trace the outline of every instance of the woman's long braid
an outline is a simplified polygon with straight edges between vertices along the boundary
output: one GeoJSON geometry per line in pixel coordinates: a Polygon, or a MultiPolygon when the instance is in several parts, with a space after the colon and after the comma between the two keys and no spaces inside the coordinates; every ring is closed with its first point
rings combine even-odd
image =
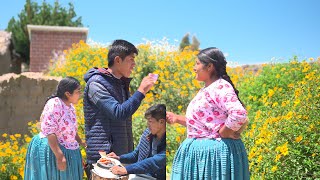
{"type": "Polygon", "coordinates": [[[227,73],[226,68],[226,64],[227,64],[225,60],[223,61],[226,63],[221,64],[221,67],[219,68],[217,68],[217,72],[219,76],[223,78],[225,80],[229,82],[232,86],[239,100],[243,106],[244,108],[245,106],[241,100],[239,96],[239,92],[234,85],[230,77],[227,73]]]}

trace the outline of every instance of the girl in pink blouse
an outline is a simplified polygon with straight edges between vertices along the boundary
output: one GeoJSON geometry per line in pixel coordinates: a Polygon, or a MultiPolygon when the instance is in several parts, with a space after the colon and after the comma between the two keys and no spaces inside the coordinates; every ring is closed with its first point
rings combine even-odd
{"type": "Polygon", "coordinates": [[[167,112],[167,121],[171,124],[178,123],[187,127],[187,138],[180,146],[175,156],[173,164],[171,179],[177,180],[188,179],[240,179],[250,179],[247,155],[244,145],[240,138],[240,134],[247,122],[247,113],[243,105],[238,96],[238,91],[234,86],[226,71],[226,65],[227,63],[223,54],[218,48],[207,48],[199,52],[194,69],[196,75],[196,79],[205,83],[205,87],[202,88],[189,104],[185,116],[177,115],[171,112],[167,112]]]}
{"type": "Polygon", "coordinates": [[[24,180],[46,180],[59,179],[64,180],[68,179],[79,180],[83,178],[82,160],[79,145],[86,146],[84,142],[82,142],[77,132],[77,124],[75,110],[73,104],[77,103],[80,97],[80,84],[78,80],[72,77],[68,77],[61,80],[58,84],[56,94],[48,98],[40,118],[41,131],[38,135],[34,136],[28,148],[25,167],[24,180]]]}

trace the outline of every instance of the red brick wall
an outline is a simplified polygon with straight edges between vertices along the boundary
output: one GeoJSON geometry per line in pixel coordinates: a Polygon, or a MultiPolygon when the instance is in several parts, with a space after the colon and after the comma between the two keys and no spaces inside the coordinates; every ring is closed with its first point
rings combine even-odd
{"type": "Polygon", "coordinates": [[[33,30],[31,31],[30,48],[30,71],[33,72],[42,72],[48,69],[49,63],[53,56],[53,52],[62,51],[67,49],[71,47],[73,43],[77,43],[81,40],[86,41],[87,35],[86,33],[82,32],[68,32],[54,31],[50,31],[33,30]]]}

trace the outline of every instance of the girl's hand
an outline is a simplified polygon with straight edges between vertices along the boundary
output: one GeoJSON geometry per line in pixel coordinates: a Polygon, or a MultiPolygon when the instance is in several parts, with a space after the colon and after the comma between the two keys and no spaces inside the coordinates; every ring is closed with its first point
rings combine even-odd
{"type": "Polygon", "coordinates": [[[86,142],[82,142],[80,143],[79,144],[79,145],[85,148],[87,148],[87,146],[86,142]]]}
{"type": "Polygon", "coordinates": [[[57,166],[58,170],[63,171],[67,170],[66,169],[66,159],[64,155],[62,154],[61,154],[57,156],[56,159],[57,166]]]}

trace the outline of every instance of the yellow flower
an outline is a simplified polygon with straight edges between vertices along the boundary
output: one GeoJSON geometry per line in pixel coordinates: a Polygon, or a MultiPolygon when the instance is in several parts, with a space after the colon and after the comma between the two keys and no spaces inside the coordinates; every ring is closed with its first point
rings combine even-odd
{"type": "Polygon", "coordinates": [[[182,109],[182,106],[180,105],[179,104],[178,109],[182,109]]]}
{"type": "Polygon", "coordinates": [[[17,176],[13,175],[11,177],[10,175],[10,180],[17,180],[18,179],[17,176]]]}
{"type": "Polygon", "coordinates": [[[12,160],[14,163],[18,161],[19,158],[18,157],[14,157],[12,160]]]}
{"type": "Polygon", "coordinates": [[[18,146],[16,145],[15,145],[11,148],[16,151],[18,150],[18,146]]]}
{"type": "Polygon", "coordinates": [[[288,86],[289,88],[293,88],[294,86],[294,84],[289,84],[288,86]]]}
{"type": "Polygon", "coordinates": [[[273,166],[271,170],[273,172],[275,172],[277,170],[277,166],[273,166]]]}
{"type": "Polygon", "coordinates": [[[248,156],[249,161],[250,160],[255,156],[255,152],[251,151],[250,152],[248,156]]]}
{"type": "Polygon", "coordinates": [[[281,157],[281,154],[277,154],[275,160],[276,163],[281,157]]]}
{"type": "Polygon", "coordinates": [[[19,173],[21,177],[24,177],[24,168],[22,167],[20,168],[19,169],[19,173]]]}
{"type": "Polygon", "coordinates": [[[28,144],[31,140],[31,138],[29,137],[25,137],[25,140],[28,144]]]}
{"type": "Polygon", "coordinates": [[[33,133],[37,133],[38,132],[36,128],[33,128],[32,131],[33,133]]]}
{"type": "Polygon", "coordinates": [[[83,149],[81,149],[81,153],[82,157],[85,157],[86,155],[86,151],[83,149]]]}
{"type": "Polygon", "coordinates": [[[274,107],[278,106],[278,102],[276,102],[272,104],[272,107],[274,107]]]}
{"type": "Polygon", "coordinates": [[[176,129],[177,133],[183,135],[185,133],[186,129],[187,128],[181,127],[177,127],[176,129]]]}
{"type": "Polygon", "coordinates": [[[6,138],[7,136],[7,134],[5,132],[2,136],[2,137],[6,138]]]}
{"type": "Polygon", "coordinates": [[[273,96],[275,92],[271,89],[269,89],[268,92],[268,96],[271,97],[273,96]]]}
{"type": "Polygon", "coordinates": [[[264,158],[260,155],[257,160],[257,161],[259,164],[262,160],[264,158]]]}
{"type": "Polygon", "coordinates": [[[300,100],[298,99],[294,101],[294,106],[296,106],[300,104],[300,100]]]}
{"type": "Polygon", "coordinates": [[[5,151],[5,153],[9,155],[10,154],[12,154],[12,150],[9,148],[8,147],[5,151]]]}
{"type": "Polygon", "coordinates": [[[281,146],[278,146],[276,149],[276,151],[278,151],[283,155],[285,156],[289,154],[288,147],[287,148],[288,142],[287,142],[281,146]]]}
{"type": "Polygon", "coordinates": [[[293,112],[291,111],[287,113],[286,118],[287,119],[289,120],[290,119],[293,117],[293,112]]]}
{"type": "Polygon", "coordinates": [[[177,142],[180,142],[181,141],[180,136],[177,136],[176,139],[177,142]]]}
{"type": "Polygon", "coordinates": [[[21,136],[21,134],[16,134],[14,135],[16,138],[20,138],[21,136]]]}
{"type": "Polygon", "coordinates": [[[5,172],[6,170],[6,166],[3,164],[2,163],[0,170],[2,171],[0,172],[5,172]]]}
{"type": "Polygon", "coordinates": [[[301,135],[299,136],[294,140],[299,143],[303,138],[301,135]]]}
{"type": "Polygon", "coordinates": [[[12,135],[10,135],[10,139],[14,141],[17,139],[12,135]]]}

